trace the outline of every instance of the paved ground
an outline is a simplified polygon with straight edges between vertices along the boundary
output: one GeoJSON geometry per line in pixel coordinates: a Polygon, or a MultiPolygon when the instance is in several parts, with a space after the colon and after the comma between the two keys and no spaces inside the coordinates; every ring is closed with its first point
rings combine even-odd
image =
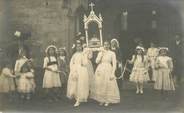
{"type": "Polygon", "coordinates": [[[68,100],[63,94],[63,97],[59,102],[50,103],[46,100],[42,98],[42,94],[36,95],[31,101],[27,102],[23,102],[17,99],[16,101],[12,102],[7,101],[5,98],[1,98],[1,105],[0,107],[1,111],[6,112],[18,112],[16,113],[25,112],[51,112],[56,111],[54,112],[69,113],[136,113],[165,113],[181,113],[184,109],[184,100],[183,96],[184,92],[183,90],[182,92],[183,86],[177,89],[177,92],[173,95],[168,96],[168,98],[165,97],[158,92],[157,92],[152,89],[153,85],[151,84],[146,84],[145,86],[145,90],[144,95],[136,95],[135,93],[135,89],[133,84],[128,82],[124,82],[123,87],[121,91],[121,102],[120,104],[112,105],[108,107],[103,107],[98,105],[95,101],[91,100],[90,99],[88,103],[83,104],[82,103],[80,107],[74,109],[73,104],[75,102],[68,100]]]}

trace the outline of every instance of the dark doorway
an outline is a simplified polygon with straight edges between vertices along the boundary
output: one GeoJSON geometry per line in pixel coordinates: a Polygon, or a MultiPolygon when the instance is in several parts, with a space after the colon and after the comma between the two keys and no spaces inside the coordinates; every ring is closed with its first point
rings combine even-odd
{"type": "Polygon", "coordinates": [[[131,54],[130,51],[134,51],[129,49],[132,48],[136,46],[133,41],[137,38],[142,39],[143,43],[146,48],[148,47],[150,42],[155,42],[158,46],[162,46],[164,42],[164,46],[168,46],[170,42],[176,33],[182,33],[182,21],[181,16],[178,11],[176,5],[174,6],[168,1],[160,1],[154,0],[150,1],[146,0],[136,0],[132,1],[128,0],[116,0],[113,2],[110,0],[96,0],[96,6],[95,6],[97,14],[100,12],[102,15],[104,21],[103,24],[103,38],[106,39],[118,38],[120,42],[121,49],[125,59],[131,54]],[[128,13],[127,24],[128,22],[127,30],[122,29],[122,14],[125,9],[128,13]]]}

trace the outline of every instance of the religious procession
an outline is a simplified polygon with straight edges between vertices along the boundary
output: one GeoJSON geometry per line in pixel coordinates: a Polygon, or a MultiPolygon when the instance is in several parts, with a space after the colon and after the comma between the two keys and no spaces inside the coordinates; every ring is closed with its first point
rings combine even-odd
{"type": "MultiPolygon", "coordinates": [[[[119,105],[124,100],[120,95],[124,93],[123,88],[128,88],[127,82],[134,85],[129,94],[132,90],[135,95],[144,96],[149,94],[143,89],[149,84],[151,84],[150,90],[157,92],[162,96],[164,101],[174,96],[176,91],[182,85],[182,74],[183,64],[181,60],[183,54],[184,44],[180,34],[176,34],[173,42],[169,45],[164,43],[160,43],[152,41],[148,41],[140,39],[131,40],[132,46],[125,51],[118,38],[111,37],[109,40],[103,37],[102,24],[103,21],[101,13],[98,17],[94,10],[94,5],[92,2],[90,5],[91,10],[88,15],[84,15],[83,21],[84,27],[84,32],[78,32],[74,38],[72,46],[69,47],[70,51],[64,46],[57,46],[54,42],[48,45],[41,54],[42,55],[40,63],[41,67],[37,70],[35,64],[39,63],[34,58],[29,55],[30,51],[24,47],[24,40],[19,40],[17,55],[15,60],[6,58],[6,55],[1,58],[0,69],[0,92],[3,98],[7,98],[10,102],[15,101],[21,101],[26,102],[33,101],[35,97],[41,98],[49,103],[56,103],[64,98],[72,102],[72,106],[77,107],[82,106],[93,101],[100,106],[104,106],[106,107],[119,105]],[[97,30],[99,34],[89,33],[89,26],[92,21],[98,26],[97,30]],[[148,46],[143,45],[146,42],[148,46]]],[[[17,38],[22,37],[22,32],[16,30],[13,35],[17,38]]],[[[128,98],[134,98],[133,96],[128,98]]]]}

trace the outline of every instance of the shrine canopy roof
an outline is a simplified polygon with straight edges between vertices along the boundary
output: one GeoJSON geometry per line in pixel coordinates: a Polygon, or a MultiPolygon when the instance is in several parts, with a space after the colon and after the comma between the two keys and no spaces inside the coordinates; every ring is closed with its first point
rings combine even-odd
{"type": "Polygon", "coordinates": [[[99,14],[99,16],[96,15],[93,9],[94,5],[95,6],[93,3],[91,3],[88,5],[92,8],[91,9],[90,13],[88,17],[85,15],[84,14],[84,18],[83,22],[84,20],[84,25],[85,29],[88,29],[88,24],[92,22],[93,22],[97,23],[99,28],[102,28],[102,24],[103,20],[101,14],[99,14]]]}

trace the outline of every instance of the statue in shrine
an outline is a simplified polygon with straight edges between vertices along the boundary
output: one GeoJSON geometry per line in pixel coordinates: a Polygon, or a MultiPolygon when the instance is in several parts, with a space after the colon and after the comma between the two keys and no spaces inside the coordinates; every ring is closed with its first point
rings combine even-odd
{"type": "Polygon", "coordinates": [[[100,41],[96,35],[94,33],[93,37],[89,40],[89,47],[100,47],[100,41]]]}

